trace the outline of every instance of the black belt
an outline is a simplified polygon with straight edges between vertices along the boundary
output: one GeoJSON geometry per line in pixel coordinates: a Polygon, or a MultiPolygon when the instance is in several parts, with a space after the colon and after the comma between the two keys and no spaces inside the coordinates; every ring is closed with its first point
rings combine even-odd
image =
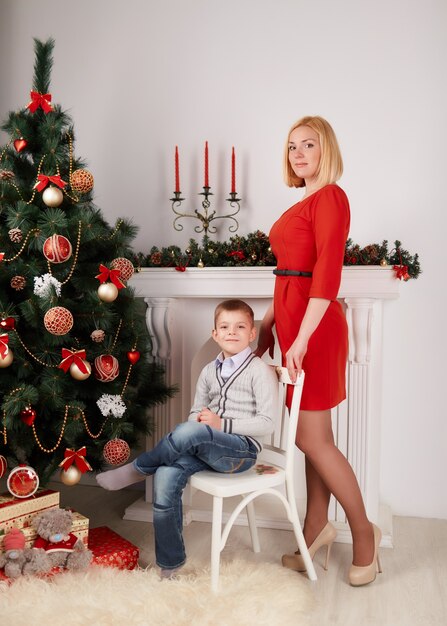
{"type": "Polygon", "coordinates": [[[297,276],[308,277],[312,277],[312,272],[304,271],[293,270],[281,269],[276,269],[272,271],[274,272],[273,273],[278,276],[297,276]]]}

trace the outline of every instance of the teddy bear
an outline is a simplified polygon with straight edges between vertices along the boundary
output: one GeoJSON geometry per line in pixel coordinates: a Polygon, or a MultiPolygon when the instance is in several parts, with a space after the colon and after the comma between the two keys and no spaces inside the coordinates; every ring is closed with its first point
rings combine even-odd
{"type": "Polygon", "coordinates": [[[29,549],[25,549],[25,536],[23,532],[17,528],[14,527],[6,533],[3,539],[3,544],[4,552],[0,554],[0,568],[4,568],[4,572],[5,576],[15,579],[22,575],[23,569],[29,555],[29,549]]]}
{"type": "Polygon", "coordinates": [[[51,508],[33,517],[32,524],[38,535],[33,545],[31,559],[24,565],[23,573],[32,574],[50,571],[54,567],[61,567],[71,570],[82,570],[88,567],[92,558],[92,552],[86,548],[83,542],[71,532],[73,517],[71,511],[59,508],[51,508]]]}

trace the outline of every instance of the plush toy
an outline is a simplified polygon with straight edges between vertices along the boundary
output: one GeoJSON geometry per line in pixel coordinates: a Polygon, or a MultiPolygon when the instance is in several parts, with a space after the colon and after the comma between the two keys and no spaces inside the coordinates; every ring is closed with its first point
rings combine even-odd
{"type": "Polygon", "coordinates": [[[22,531],[16,528],[13,528],[4,535],[3,543],[4,553],[0,553],[0,568],[4,568],[5,575],[10,578],[17,578],[22,575],[22,572],[28,556],[29,550],[25,550],[25,537],[22,531]]]}
{"type": "Polygon", "coordinates": [[[31,574],[49,571],[53,567],[57,566],[72,570],[79,570],[86,569],[91,562],[92,554],[85,546],[82,541],[71,532],[73,517],[70,511],[59,508],[51,508],[33,517],[32,524],[38,535],[33,546],[31,559],[24,566],[24,573],[31,574]]]}

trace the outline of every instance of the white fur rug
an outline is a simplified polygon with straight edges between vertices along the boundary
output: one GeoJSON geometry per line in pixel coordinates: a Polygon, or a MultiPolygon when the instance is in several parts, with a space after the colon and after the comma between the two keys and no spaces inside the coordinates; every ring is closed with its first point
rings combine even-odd
{"type": "Polygon", "coordinates": [[[208,568],[195,570],[188,564],[188,572],[175,580],[161,581],[156,569],[126,571],[96,566],[83,573],[62,573],[50,579],[20,578],[12,584],[0,583],[0,626],[42,626],[50,624],[62,624],[66,626],[254,626],[297,626],[308,623],[309,613],[313,605],[313,595],[309,581],[304,576],[272,564],[262,564],[235,561],[221,565],[220,590],[217,595],[212,593],[208,568]]]}

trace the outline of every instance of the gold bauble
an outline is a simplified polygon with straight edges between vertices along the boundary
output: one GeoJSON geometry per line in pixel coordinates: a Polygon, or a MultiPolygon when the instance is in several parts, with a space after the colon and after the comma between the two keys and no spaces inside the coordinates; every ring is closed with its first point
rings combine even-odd
{"type": "Polygon", "coordinates": [[[91,374],[91,366],[89,362],[85,360],[83,360],[83,362],[87,370],[86,374],[81,371],[76,363],[72,363],[69,368],[70,374],[75,380],[77,380],[81,381],[87,379],[91,374]]]}
{"type": "Polygon", "coordinates": [[[73,190],[78,193],[87,193],[93,189],[94,183],[94,178],[92,174],[87,170],[83,169],[78,169],[73,172],[70,179],[71,186],[73,190]]]}
{"type": "Polygon", "coordinates": [[[380,261],[380,266],[383,267],[387,267],[387,262],[385,258],[382,258],[380,261]]]}
{"type": "Polygon", "coordinates": [[[9,347],[7,354],[3,358],[0,354],[0,368],[5,368],[12,364],[13,358],[13,353],[11,349],[9,347]]]}
{"type": "Polygon", "coordinates": [[[42,199],[45,204],[49,207],[54,208],[60,206],[63,200],[63,192],[58,187],[52,186],[48,186],[44,191],[42,195],[42,199]]]}
{"type": "Polygon", "coordinates": [[[60,474],[61,482],[67,486],[73,486],[79,482],[83,473],[74,465],[72,465],[66,470],[62,469],[60,474]]]}
{"type": "Polygon", "coordinates": [[[199,268],[203,268],[204,266],[204,261],[203,263],[202,259],[200,259],[197,264],[198,269],[199,268]]]}
{"type": "Polygon", "coordinates": [[[98,288],[97,292],[100,299],[105,302],[109,303],[114,301],[117,297],[119,292],[117,287],[113,283],[110,282],[106,283],[102,283],[98,288]]]}

